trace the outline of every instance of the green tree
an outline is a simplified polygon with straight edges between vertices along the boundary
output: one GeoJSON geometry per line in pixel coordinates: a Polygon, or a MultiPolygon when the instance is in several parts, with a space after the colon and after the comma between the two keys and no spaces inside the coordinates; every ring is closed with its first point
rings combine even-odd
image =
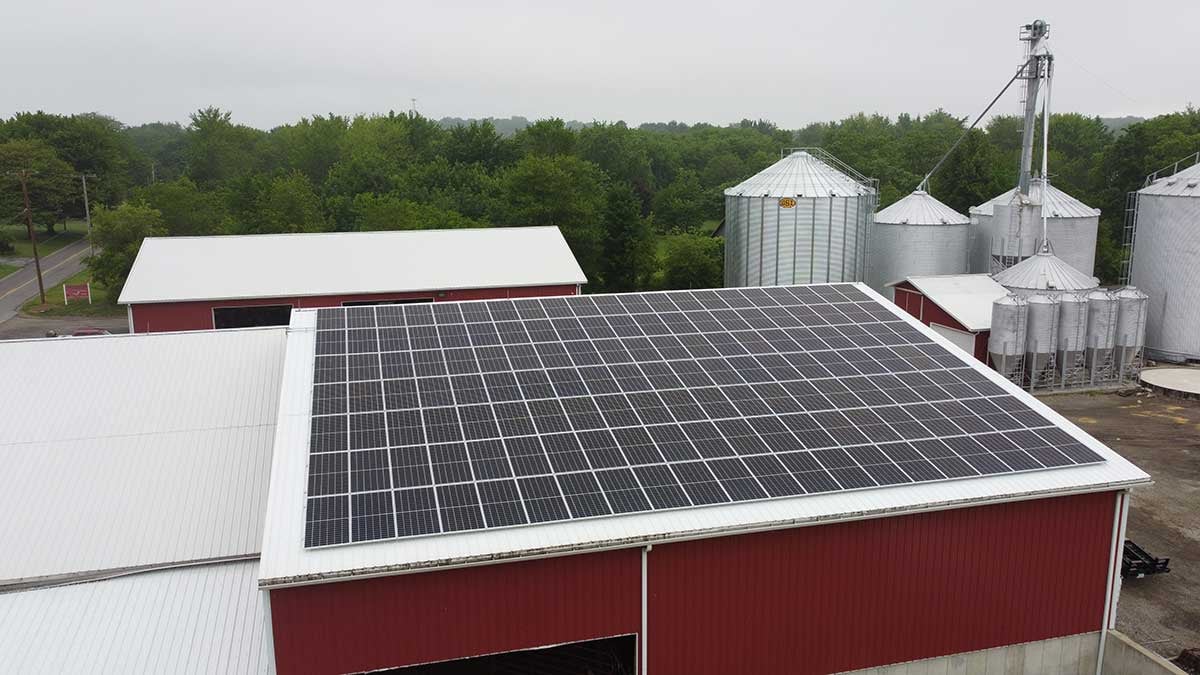
{"type": "Polygon", "coordinates": [[[172,236],[186,235],[190,236],[219,234],[227,217],[226,204],[218,193],[202,191],[193,181],[185,177],[139,188],[134,191],[134,198],[145,203],[161,213],[165,233],[172,236]]]}
{"type": "Polygon", "coordinates": [[[665,237],[662,260],[662,287],[669,289],[683,289],[714,288],[723,286],[723,258],[724,244],[722,239],[698,234],[685,233],[665,237]]]}
{"type": "Polygon", "coordinates": [[[639,290],[648,286],[656,265],[653,233],[645,218],[641,216],[640,201],[629,185],[621,183],[613,186],[608,193],[604,216],[605,231],[600,287],[609,292],[621,292],[639,290]]]}
{"type": "Polygon", "coordinates": [[[253,216],[239,226],[235,224],[235,231],[246,233],[318,232],[327,229],[321,202],[308,178],[298,171],[273,179],[265,185],[255,200],[253,216]]]}
{"type": "Polygon", "coordinates": [[[1000,178],[1004,173],[1001,153],[989,143],[986,135],[976,128],[970,132],[956,150],[948,157],[939,170],[931,179],[930,190],[934,196],[961,213],[966,214],[970,207],[981,204],[1014,185],[1000,178]]]}
{"type": "Polygon", "coordinates": [[[448,130],[444,144],[444,156],[450,163],[478,164],[489,169],[494,169],[508,164],[515,160],[516,153],[513,144],[500,135],[491,121],[485,121],[455,126],[448,130]]]}
{"type": "Polygon", "coordinates": [[[654,194],[652,205],[655,226],[662,232],[697,230],[706,218],[706,205],[705,192],[695,171],[685,169],[680,172],[674,181],[654,194]]]}
{"type": "Polygon", "coordinates": [[[278,127],[270,132],[271,141],[277,148],[275,154],[280,157],[283,169],[299,171],[315,184],[324,181],[332,167],[341,157],[343,139],[349,127],[349,119],[331,114],[327,116],[316,115],[311,118],[302,118],[297,124],[278,127]]]}
{"type": "Polygon", "coordinates": [[[606,202],[607,180],[602,171],[593,164],[569,155],[547,156],[530,155],[523,158],[499,175],[499,194],[491,210],[493,223],[504,225],[551,225],[559,227],[587,275],[599,277],[601,251],[604,235],[602,223],[606,202]]]}
{"type": "Polygon", "coordinates": [[[571,154],[574,150],[577,139],[577,133],[567,127],[564,121],[558,118],[540,120],[518,132],[514,137],[514,141],[521,150],[527,154],[542,156],[547,156],[571,154]]]}
{"type": "Polygon", "coordinates": [[[247,175],[256,168],[261,144],[266,140],[266,133],[233,123],[230,112],[210,107],[198,111],[190,116],[191,123],[187,128],[187,138],[186,155],[188,163],[187,174],[201,186],[214,187],[224,182],[247,175]]]}
{"type": "Polygon", "coordinates": [[[13,140],[0,144],[0,222],[24,224],[24,202],[19,180],[16,174],[26,171],[32,218],[34,225],[44,227],[49,234],[53,234],[55,224],[66,206],[74,197],[73,190],[75,183],[72,167],[58,157],[54,149],[41,140],[13,140]]]}
{"type": "Polygon", "coordinates": [[[131,167],[131,180],[133,184],[145,185],[156,181],[170,181],[182,176],[186,168],[187,137],[184,128],[178,123],[166,123],[156,122],[122,129],[122,133],[132,146],[143,155],[144,160],[131,167]]]}
{"type": "MultiPolygon", "coordinates": [[[[96,114],[88,114],[65,116],[38,112],[18,114],[6,122],[0,130],[0,138],[34,140],[40,140],[54,149],[58,157],[72,168],[74,172],[93,174],[89,181],[89,197],[95,201],[113,203],[124,198],[131,183],[131,166],[145,159],[122,133],[123,125],[111,118],[96,114]]],[[[69,215],[78,217],[83,215],[82,193],[78,190],[71,200],[64,205],[69,215]]]]}
{"type": "Polygon", "coordinates": [[[99,207],[93,211],[93,240],[98,252],[86,259],[86,265],[96,280],[109,288],[109,299],[118,298],[135,260],[144,238],[165,235],[161,213],[143,203],[127,202],[114,209],[99,207]]]}
{"type": "Polygon", "coordinates": [[[454,211],[440,208],[434,205],[419,203],[392,195],[381,196],[369,193],[363,193],[354,197],[352,205],[353,214],[357,229],[365,231],[376,230],[452,229],[459,228],[482,227],[487,225],[454,211]]]}
{"type": "Polygon", "coordinates": [[[639,134],[629,129],[623,121],[613,124],[597,123],[584,128],[578,133],[577,152],[580,157],[597,165],[612,179],[630,184],[638,195],[640,204],[649,199],[653,186],[653,177],[648,154],[639,134]]]}

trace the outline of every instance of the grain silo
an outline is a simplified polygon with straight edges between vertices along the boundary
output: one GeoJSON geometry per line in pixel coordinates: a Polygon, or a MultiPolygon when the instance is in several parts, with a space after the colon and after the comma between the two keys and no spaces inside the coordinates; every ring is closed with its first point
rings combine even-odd
{"type": "Polygon", "coordinates": [[[1136,362],[1142,350],[1147,322],[1147,312],[1148,296],[1137,288],[1130,286],[1121,289],[1113,294],[1118,308],[1115,338],[1115,356],[1118,369],[1127,369],[1136,362]]]}
{"type": "Polygon", "coordinates": [[[993,301],[988,349],[993,368],[1006,377],[1019,380],[1021,375],[1026,343],[1028,311],[1026,299],[1022,296],[1010,294],[993,301]]]}
{"type": "MultiPolygon", "coordinates": [[[[1160,177],[1156,174],[1147,179],[1147,185],[1134,194],[1135,220],[1129,229],[1132,240],[1129,281],[1149,295],[1145,343],[1147,355],[1158,360],[1177,361],[1200,359],[1200,163],[1181,170],[1170,166],[1168,175],[1160,177]]],[[[1200,162],[1200,152],[1182,162],[1200,162]]]]}
{"type": "Polygon", "coordinates": [[[1028,195],[1023,195],[1015,188],[970,209],[971,231],[971,271],[977,273],[994,273],[1035,254],[1042,236],[1042,219],[1044,215],[1047,236],[1055,245],[1055,254],[1072,267],[1090,277],[1094,272],[1097,236],[1100,212],[1052,185],[1045,189],[1045,180],[1032,177],[1028,195]]]}
{"type": "Polygon", "coordinates": [[[1064,292],[1059,297],[1059,326],[1058,331],[1057,366],[1061,375],[1061,382],[1065,385],[1076,385],[1082,383],[1085,372],[1085,351],[1087,344],[1087,331],[1088,301],[1087,294],[1083,292],[1064,292]]]}
{"type": "Polygon", "coordinates": [[[725,191],[725,286],[752,286],[865,280],[870,222],[877,202],[877,184],[822,150],[816,148],[784,149],[781,159],[749,179],[725,191]]]}
{"type": "Polygon", "coordinates": [[[912,276],[925,276],[959,274],[966,272],[969,219],[923,190],[917,190],[875,214],[869,247],[870,261],[868,275],[869,284],[879,292],[889,296],[888,285],[912,276]]]}
{"type": "Polygon", "coordinates": [[[1056,296],[1041,294],[1034,294],[1026,298],[1027,308],[1025,358],[1024,367],[1031,386],[1037,386],[1054,380],[1054,367],[1058,341],[1059,315],[1059,303],[1056,296]]]}

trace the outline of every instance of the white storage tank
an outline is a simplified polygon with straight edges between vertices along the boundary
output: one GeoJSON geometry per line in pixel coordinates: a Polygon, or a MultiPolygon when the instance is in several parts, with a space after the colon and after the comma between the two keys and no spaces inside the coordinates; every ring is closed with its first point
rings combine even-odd
{"type": "Polygon", "coordinates": [[[1020,259],[1037,251],[1036,243],[1042,236],[1042,211],[1047,218],[1047,236],[1055,245],[1055,253],[1068,264],[1090,277],[1094,271],[1100,210],[1091,207],[1050,184],[1043,199],[1044,180],[1035,177],[1031,182],[1028,197],[1022,197],[1015,188],[969,210],[972,233],[971,273],[993,273],[996,262],[993,258],[1005,247],[1009,250],[1017,249],[1020,259]],[[1019,230],[1019,243],[1013,242],[1012,232],[1019,230]],[[1006,208],[1011,205],[1017,210],[1011,214],[1006,208]],[[1001,205],[1001,214],[996,213],[996,205],[1001,205]]]}
{"type": "Polygon", "coordinates": [[[1076,292],[1067,292],[1059,295],[1059,319],[1057,356],[1057,365],[1065,383],[1073,383],[1081,375],[1085,360],[1085,352],[1087,344],[1087,319],[1088,301],[1086,293],[1076,292]]]}
{"type": "Polygon", "coordinates": [[[869,230],[877,200],[877,184],[818,148],[787,149],[780,160],[749,179],[725,191],[725,286],[745,286],[864,281],[866,276],[869,230]]]}
{"type": "Polygon", "coordinates": [[[1117,300],[1111,293],[1098,289],[1087,294],[1088,305],[1086,365],[1095,377],[1099,370],[1108,368],[1112,363],[1117,325],[1117,300]]]}
{"type": "Polygon", "coordinates": [[[1168,176],[1158,178],[1136,193],[1136,222],[1129,281],[1149,296],[1145,342],[1147,356],[1162,361],[1179,361],[1200,359],[1200,163],[1168,176]]]}
{"type": "Polygon", "coordinates": [[[1125,287],[1114,293],[1117,305],[1117,317],[1115,335],[1115,357],[1120,368],[1124,369],[1131,365],[1143,346],[1147,319],[1147,295],[1134,287],[1125,287]]]}
{"type": "Polygon", "coordinates": [[[1012,294],[993,300],[991,324],[988,345],[989,356],[993,367],[1004,376],[1011,378],[1020,373],[1026,345],[1027,303],[1024,297],[1012,294]]]}
{"type": "Polygon", "coordinates": [[[923,190],[917,190],[875,214],[868,248],[870,257],[868,282],[876,291],[890,297],[892,293],[888,285],[912,276],[925,276],[959,274],[966,272],[969,226],[970,220],[923,190]]]}
{"type": "MultiPolygon", "coordinates": [[[[1083,274],[1045,248],[1043,250],[1011,267],[993,275],[995,281],[1014,293],[1027,296],[1036,294],[1056,295],[1066,292],[1087,291],[1098,287],[1098,281],[1093,277],[1083,274]]],[[[1053,249],[1057,251],[1057,242],[1051,241],[1055,244],[1053,249]]]]}
{"type": "Polygon", "coordinates": [[[1053,364],[1053,358],[1057,350],[1059,321],[1059,304],[1057,298],[1048,295],[1037,294],[1026,297],[1027,307],[1025,369],[1035,384],[1053,364]]]}

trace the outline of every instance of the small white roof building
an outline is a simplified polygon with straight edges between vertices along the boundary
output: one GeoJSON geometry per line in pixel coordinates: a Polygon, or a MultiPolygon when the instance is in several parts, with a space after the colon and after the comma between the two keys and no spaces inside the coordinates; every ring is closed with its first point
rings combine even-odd
{"type": "Polygon", "coordinates": [[[944,310],[967,330],[976,332],[990,329],[992,302],[1008,293],[1006,289],[986,274],[960,274],[956,275],[911,276],[904,279],[935,304],[944,310]]]}
{"type": "Polygon", "coordinates": [[[471,229],[390,231],[147,238],[142,245],[119,300],[123,304],[337,295],[584,284],[587,280],[558,227],[497,227],[471,229]]]}

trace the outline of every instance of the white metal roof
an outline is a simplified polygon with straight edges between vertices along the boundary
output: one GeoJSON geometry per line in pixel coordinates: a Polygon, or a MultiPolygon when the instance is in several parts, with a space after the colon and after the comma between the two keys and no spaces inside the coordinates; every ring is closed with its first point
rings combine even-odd
{"type": "Polygon", "coordinates": [[[931,301],[943,309],[968,330],[973,331],[990,330],[992,302],[1008,293],[1006,289],[986,274],[959,274],[957,275],[911,276],[905,279],[931,301]]]}
{"type": "Polygon", "coordinates": [[[259,550],[286,337],[283,329],[273,328],[0,342],[0,371],[13,386],[0,388],[0,408],[6,412],[0,430],[0,527],[0,585],[93,575],[102,571],[253,554],[259,550]]]}
{"type": "Polygon", "coordinates": [[[223,673],[253,675],[274,673],[274,653],[269,614],[264,607],[265,593],[257,589],[257,562],[245,561],[195,566],[141,573],[100,581],[0,594],[0,670],[15,675],[50,673],[98,674],[155,673],[189,674],[223,673]]]}
{"type": "Polygon", "coordinates": [[[125,304],[202,300],[285,297],[572,284],[584,284],[587,279],[557,227],[498,227],[473,229],[148,238],[144,241],[118,302],[125,304]]]}
{"type": "MultiPolygon", "coordinates": [[[[260,585],[267,587],[319,582],[334,579],[383,575],[568,553],[636,546],[645,543],[765,530],[884,515],[1115,488],[1149,483],[1149,476],[1091,436],[978,361],[954,348],[950,352],[1103,456],[1103,463],[1040,471],[711,506],[490,530],[484,530],[311,549],[304,548],[306,478],[316,312],[302,310],[293,313],[281,400],[260,571],[260,585]]],[[[862,284],[859,288],[947,349],[952,344],[862,284]]]]}
{"type": "Polygon", "coordinates": [[[1157,179],[1152,184],[1141,189],[1139,193],[1145,195],[1180,196],[1200,197],[1200,163],[1172,175],[1157,179]]]}
{"type": "Polygon", "coordinates": [[[1078,270],[1051,253],[1040,252],[994,275],[994,281],[1007,288],[1045,290],[1073,291],[1092,289],[1098,287],[1097,280],[1078,270]]]}
{"type": "Polygon", "coordinates": [[[917,190],[876,213],[874,219],[876,223],[887,224],[932,225],[955,225],[968,224],[970,220],[923,190],[917,190]]]}
{"type": "Polygon", "coordinates": [[[732,196],[805,197],[855,196],[872,192],[869,188],[808,152],[799,150],[789,154],[745,181],[725,190],[724,194],[732,196]]]}
{"type": "MultiPolygon", "coordinates": [[[[1054,218],[1085,218],[1096,217],[1100,215],[1100,210],[1087,205],[1051,184],[1048,191],[1048,201],[1044,203],[1044,208],[1048,208],[1048,216],[1054,218]]],[[[995,204],[1010,204],[1018,189],[1014,188],[980,205],[971,207],[970,214],[992,216],[995,204]]],[[[1042,204],[1042,192],[1044,181],[1040,178],[1035,178],[1031,181],[1029,197],[1031,202],[1037,204],[1042,204]]]]}

